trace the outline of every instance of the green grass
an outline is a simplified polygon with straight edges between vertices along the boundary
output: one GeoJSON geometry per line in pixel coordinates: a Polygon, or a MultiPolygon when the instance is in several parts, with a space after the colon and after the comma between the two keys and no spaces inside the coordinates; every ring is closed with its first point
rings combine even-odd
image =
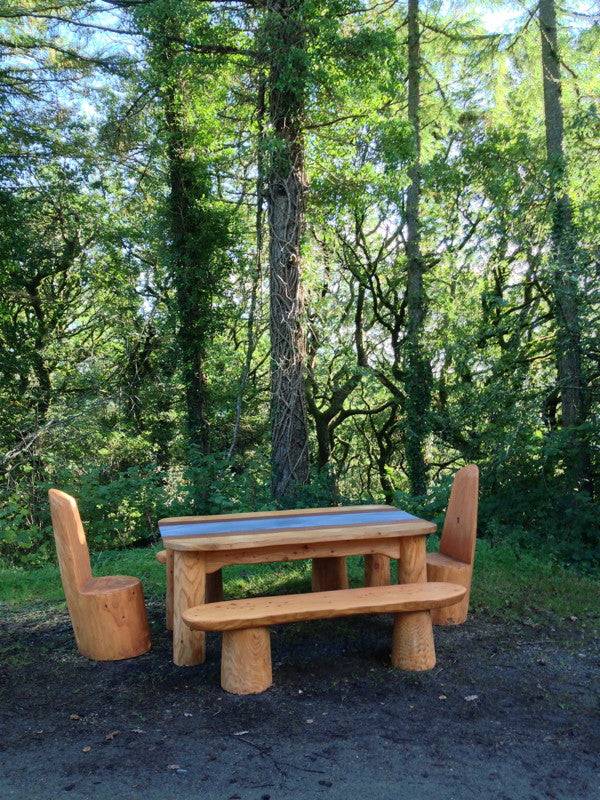
{"type": "MultiPolygon", "coordinates": [[[[471,605],[474,610],[506,619],[528,618],[535,619],[550,613],[562,618],[575,617],[596,622],[600,619],[600,579],[584,576],[535,555],[500,546],[492,547],[485,541],[479,541],[478,546],[471,605]]],[[[288,593],[308,590],[310,586],[310,564],[302,561],[298,562],[230,567],[225,570],[225,592],[230,595],[288,593]]],[[[27,570],[0,566],[0,601],[16,606],[38,603],[64,603],[58,568],[52,564],[40,568],[27,570]]],[[[154,559],[156,548],[107,551],[93,556],[94,575],[126,574],[139,576],[142,580],[147,598],[160,598],[164,592],[165,568],[154,559]]],[[[360,585],[363,577],[362,559],[349,558],[349,571],[352,585],[360,585]]],[[[434,539],[431,546],[437,547],[434,539]]]]}

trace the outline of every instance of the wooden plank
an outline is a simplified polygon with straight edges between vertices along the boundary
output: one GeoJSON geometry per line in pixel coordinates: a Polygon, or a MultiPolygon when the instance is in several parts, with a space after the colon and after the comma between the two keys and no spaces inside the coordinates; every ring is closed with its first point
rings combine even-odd
{"type": "Polygon", "coordinates": [[[371,554],[376,554],[393,558],[398,558],[399,548],[397,539],[362,539],[358,541],[323,542],[292,544],[279,544],[272,546],[256,546],[247,549],[211,551],[206,552],[206,572],[210,573],[227,565],[267,563],[281,561],[290,561],[314,558],[324,558],[371,554]]]}
{"type": "Polygon", "coordinates": [[[295,516],[301,513],[305,515],[336,513],[341,511],[350,512],[369,510],[381,510],[392,509],[395,507],[383,504],[383,505],[338,506],[332,507],[270,511],[250,512],[245,512],[234,514],[174,517],[159,519],[159,526],[192,522],[196,523],[222,521],[252,519],[257,517],[264,518],[274,517],[279,518],[284,518],[290,516],[295,516]]]}
{"type": "Polygon", "coordinates": [[[435,524],[423,520],[417,520],[387,525],[378,524],[335,527],[320,529],[280,531],[250,535],[246,534],[193,537],[163,537],[163,543],[167,549],[186,551],[200,550],[205,551],[223,551],[259,547],[301,545],[307,543],[357,541],[367,539],[377,539],[396,538],[404,536],[421,536],[435,532],[436,528],[435,524]]]}
{"type": "Polygon", "coordinates": [[[183,612],[183,621],[195,630],[219,631],[261,627],[307,620],[343,617],[373,613],[394,613],[412,611],[422,611],[456,602],[464,596],[465,588],[459,585],[444,583],[423,583],[354,589],[325,592],[236,600],[197,606],[183,612]]]}
{"type": "Polygon", "coordinates": [[[183,538],[240,535],[249,535],[292,530],[315,530],[334,527],[378,525],[390,525],[413,521],[417,518],[400,509],[389,508],[384,510],[355,511],[324,514],[309,514],[299,513],[282,517],[263,517],[259,515],[244,520],[228,519],[217,521],[194,522],[190,521],[178,524],[158,524],[163,539],[178,537],[183,538]]]}

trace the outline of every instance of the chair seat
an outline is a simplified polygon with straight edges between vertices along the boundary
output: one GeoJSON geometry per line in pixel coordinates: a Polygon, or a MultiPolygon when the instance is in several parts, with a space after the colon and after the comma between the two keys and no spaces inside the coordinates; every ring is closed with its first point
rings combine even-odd
{"type": "Polygon", "coordinates": [[[253,628],[300,621],[343,617],[375,613],[396,613],[427,610],[458,602],[466,593],[464,586],[448,583],[418,583],[332,591],[237,600],[207,604],[187,609],[183,614],[184,621],[192,629],[211,631],[227,631],[253,628]]]}
{"type": "Polygon", "coordinates": [[[432,553],[427,553],[426,562],[427,560],[427,565],[440,568],[449,568],[457,570],[461,570],[470,571],[470,565],[437,552],[432,553]]]}
{"type": "Polygon", "coordinates": [[[102,577],[93,577],[86,582],[81,589],[81,594],[86,595],[90,595],[109,594],[135,588],[141,584],[139,578],[128,576],[106,576],[102,577]]]}

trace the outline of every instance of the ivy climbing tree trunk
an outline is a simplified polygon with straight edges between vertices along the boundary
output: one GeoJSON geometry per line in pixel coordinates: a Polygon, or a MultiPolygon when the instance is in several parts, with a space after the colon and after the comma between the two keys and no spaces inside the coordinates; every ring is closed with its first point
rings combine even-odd
{"type": "Polygon", "coordinates": [[[208,399],[204,365],[206,352],[208,323],[211,310],[211,298],[202,274],[201,261],[205,255],[192,244],[197,222],[192,208],[195,201],[201,202],[203,192],[196,179],[192,165],[186,163],[185,135],[178,115],[173,91],[169,88],[165,94],[165,118],[168,135],[167,147],[169,171],[169,214],[171,234],[171,251],[177,310],[177,332],[181,362],[181,369],[185,393],[187,427],[190,444],[204,455],[210,451],[210,441],[207,414],[208,399]]]}
{"type": "Polygon", "coordinates": [[[197,131],[190,129],[186,106],[193,101],[193,83],[180,41],[185,37],[177,19],[171,16],[163,20],[159,32],[151,30],[150,37],[154,44],[151,55],[162,103],[165,132],[169,192],[167,200],[167,214],[169,225],[170,270],[175,296],[179,364],[185,396],[186,426],[192,457],[209,454],[211,447],[208,412],[209,392],[206,377],[206,358],[215,328],[214,299],[222,286],[227,269],[226,250],[229,243],[229,213],[214,200],[209,165],[198,153],[194,140],[197,131]]]}
{"type": "Polygon", "coordinates": [[[281,501],[292,498],[297,487],[307,481],[309,469],[308,434],[305,388],[305,338],[303,322],[303,299],[301,281],[301,243],[304,222],[305,190],[303,125],[306,85],[305,37],[298,0],[268,0],[267,43],[269,54],[269,114],[272,133],[271,156],[268,174],[268,200],[270,287],[271,381],[271,447],[272,489],[274,497],[281,501]]]}
{"type": "Polygon", "coordinates": [[[255,230],[256,244],[254,270],[250,295],[250,301],[246,326],[247,336],[246,352],[240,378],[235,413],[235,418],[232,439],[227,458],[232,459],[236,451],[241,427],[244,396],[250,375],[253,357],[257,342],[257,338],[255,328],[260,289],[263,273],[263,259],[265,200],[265,167],[265,106],[266,82],[262,72],[258,80],[257,93],[257,148],[256,171],[256,197],[255,230]]]}
{"type": "Polygon", "coordinates": [[[557,34],[556,12],[554,0],[540,0],[539,7],[547,161],[550,180],[550,202],[552,214],[552,228],[551,233],[552,259],[550,279],[552,290],[556,330],[555,349],[563,428],[567,436],[567,478],[572,489],[582,488],[589,480],[589,460],[587,444],[579,428],[586,421],[585,383],[582,364],[581,325],[579,316],[577,236],[573,219],[571,203],[566,188],[567,173],[564,150],[564,124],[561,91],[561,73],[557,34]]]}
{"type": "Polygon", "coordinates": [[[410,182],[407,193],[406,206],[406,232],[407,282],[406,302],[407,318],[407,332],[405,344],[405,390],[406,432],[405,445],[407,468],[411,491],[415,495],[423,495],[427,487],[427,468],[424,452],[428,424],[427,420],[431,397],[431,368],[423,348],[423,333],[426,310],[426,298],[424,286],[424,264],[421,247],[420,203],[421,199],[421,137],[420,114],[420,73],[421,69],[419,11],[419,0],[408,0],[408,113],[413,139],[413,161],[409,172],[410,182]]]}

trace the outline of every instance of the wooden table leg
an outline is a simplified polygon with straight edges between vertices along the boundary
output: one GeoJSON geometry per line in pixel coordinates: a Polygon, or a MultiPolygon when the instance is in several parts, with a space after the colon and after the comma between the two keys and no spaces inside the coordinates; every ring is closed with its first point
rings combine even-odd
{"type": "Polygon", "coordinates": [[[391,562],[389,557],[377,554],[365,556],[365,586],[369,587],[390,585],[391,579],[391,562]]]}
{"type": "Polygon", "coordinates": [[[427,578],[426,573],[426,536],[412,536],[410,537],[400,537],[398,541],[399,547],[398,570],[398,583],[415,583],[426,582],[427,578]]]}
{"type": "Polygon", "coordinates": [[[321,591],[329,591],[349,588],[346,560],[345,557],[312,558],[312,591],[316,592],[321,591]]]}
{"type": "MultiPolygon", "coordinates": [[[[407,670],[430,670],[435,664],[435,653],[432,628],[431,615],[429,611],[395,614],[394,621],[392,656],[392,665],[407,670]]],[[[398,583],[417,583],[426,582],[426,536],[416,536],[399,538],[398,583]]]]}
{"type": "Polygon", "coordinates": [[[220,569],[206,575],[206,603],[221,602],[224,598],[223,589],[222,570],[220,569]]]}
{"type": "Polygon", "coordinates": [[[166,626],[167,630],[173,630],[173,582],[174,560],[174,551],[167,549],[166,552],[166,626]]]}
{"type": "Polygon", "coordinates": [[[205,603],[206,578],[204,556],[201,552],[175,551],[174,557],[173,644],[173,659],[175,664],[179,666],[192,666],[202,663],[205,658],[205,632],[192,630],[183,623],[182,614],[186,609],[205,603]]]}

